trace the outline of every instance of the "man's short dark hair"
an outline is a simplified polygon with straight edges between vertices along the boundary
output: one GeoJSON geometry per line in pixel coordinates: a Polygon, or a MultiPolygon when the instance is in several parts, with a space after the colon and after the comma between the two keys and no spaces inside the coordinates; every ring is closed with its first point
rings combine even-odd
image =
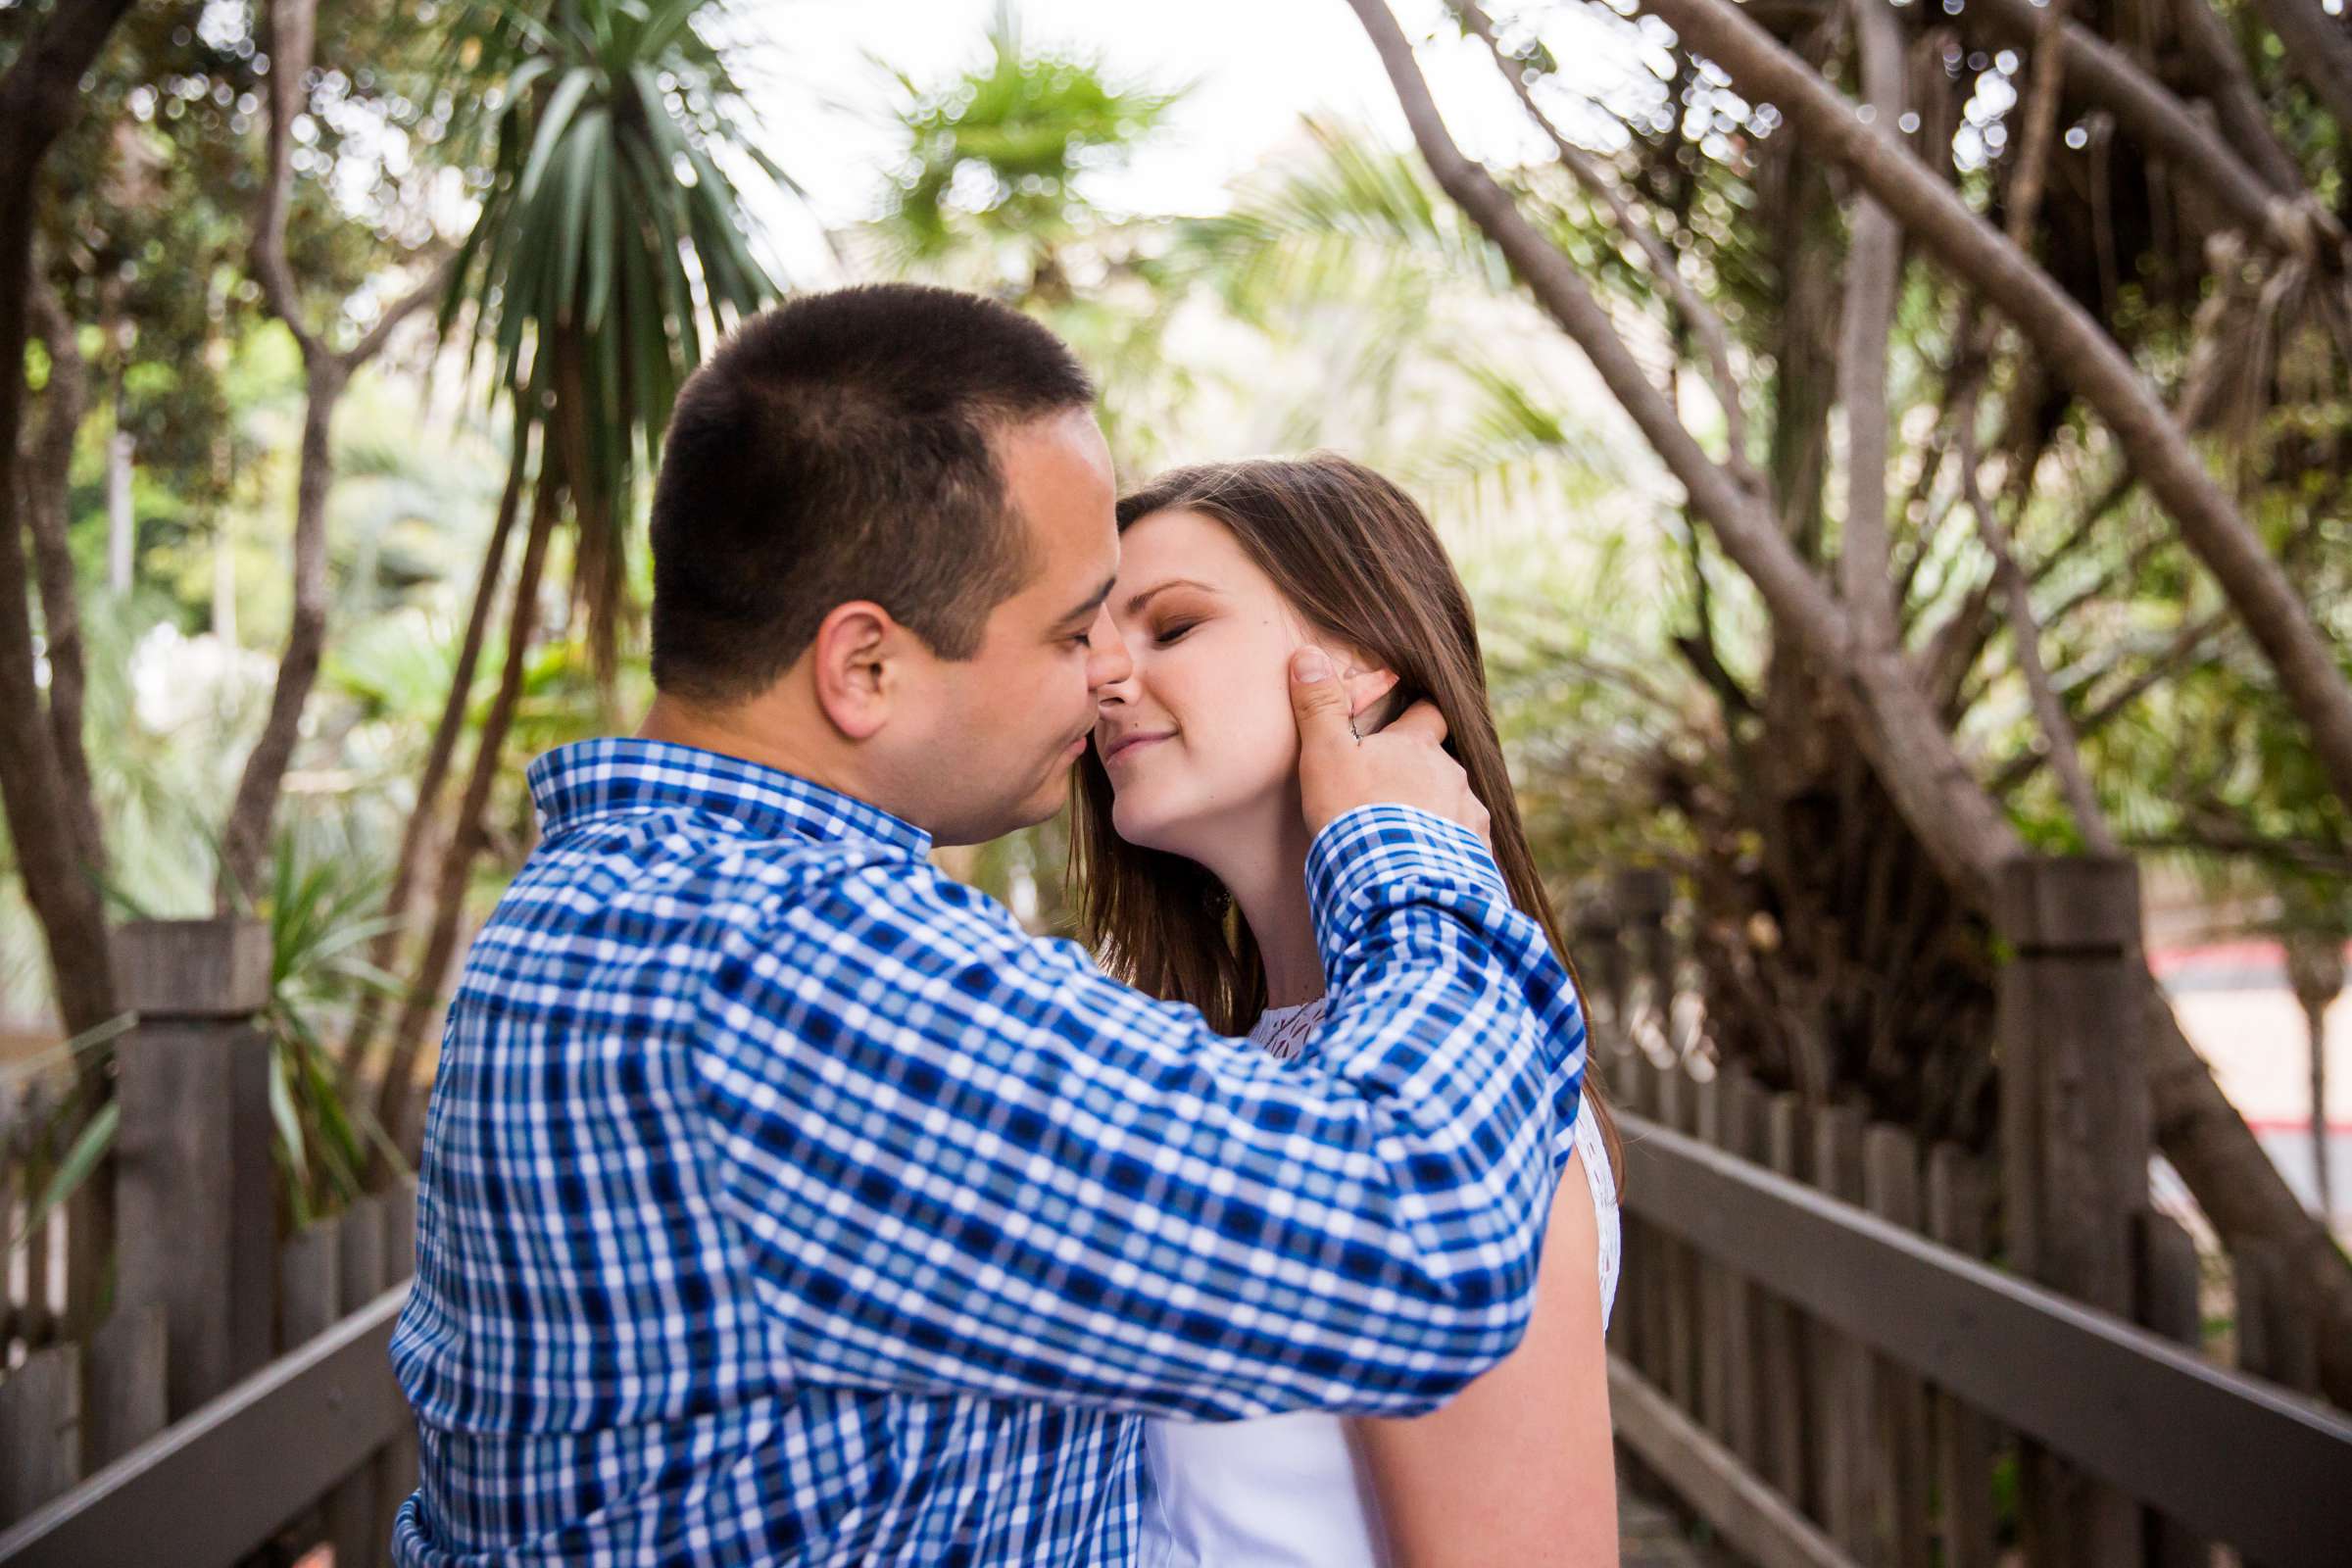
{"type": "Polygon", "coordinates": [[[1093,385],[1067,347],[1049,329],[1010,308],[968,293],[886,283],[797,297],[746,322],[681,389],[668,428],[653,505],[652,670],[659,689],[694,700],[731,701],[762,691],[800,657],[832,608],[853,600],[874,600],[945,659],[971,658],[990,611],[1028,581],[1034,568],[1024,523],[1011,506],[994,439],[1005,427],[1092,404],[1093,385]]]}

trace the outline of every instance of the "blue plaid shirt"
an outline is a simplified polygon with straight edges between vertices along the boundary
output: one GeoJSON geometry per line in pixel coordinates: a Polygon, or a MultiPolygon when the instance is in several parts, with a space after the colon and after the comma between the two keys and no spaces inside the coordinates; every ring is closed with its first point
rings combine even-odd
{"type": "Polygon", "coordinates": [[[1298,1408],[1400,1414],[1428,1409],[1503,1355],[1525,1328],[1559,1130],[1573,1121],[1585,1036],[1570,982],[1473,834],[1393,806],[1350,811],[1316,838],[1307,876],[1332,1002],[1311,1055],[1286,1064],[1107,979],[1074,944],[1032,939],[993,900],[935,871],[925,833],[864,803],[743,760],[669,744],[609,739],[561,748],[529,771],[544,836],[473,945],[448,1022],[423,1150],[416,1278],[391,1352],[419,1423],[422,1486],[397,1516],[399,1563],[1127,1564],[1135,1552],[1141,1414],[1237,1418],[1298,1408]]]}

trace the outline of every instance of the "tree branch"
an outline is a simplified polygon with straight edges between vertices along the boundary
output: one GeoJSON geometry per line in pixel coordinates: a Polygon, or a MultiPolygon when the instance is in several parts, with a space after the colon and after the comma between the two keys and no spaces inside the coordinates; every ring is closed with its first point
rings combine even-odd
{"type": "Polygon", "coordinates": [[[314,61],[316,33],[316,0],[265,0],[271,70],[269,79],[266,159],[251,245],[251,268],[270,309],[294,336],[307,364],[325,352],[307,327],[299,293],[285,255],[285,235],[290,196],[290,164],[292,124],[305,104],[305,79],[314,61]]]}
{"type": "Polygon", "coordinates": [[[1992,560],[1994,576],[2006,598],[2012,644],[2018,666],[2043,733],[2048,760],[2057,769],[2061,785],[2084,841],[2095,855],[2117,855],[2121,850],[2082,764],[2080,742],[2051,684],[2039,652],[2040,626],[2034,613],[2029,586],[2004,531],[1982,493],[1977,476],[1978,458],[1974,432],[1975,410],[1973,402],[1961,412],[1957,437],[1960,447],[1960,474],[1966,504],[1975,514],[1980,537],[1992,560]]]}
{"type": "Polygon", "coordinates": [[[298,341],[306,368],[306,398],[291,546],[291,615],[268,713],[243,767],[222,833],[217,902],[223,912],[256,887],[286,772],[300,736],[301,717],[321,663],[329,610],[325,506],[334,478],[332,425],[335,410],[353,375],[378,353],[401,322],[444,291],[451,263],[443,259],[417,286],[388,308],[353,348],[337,354],[303,324],[299,295],[284,255],[291,122],[301,108],[316,36],[316,0],[276,0],[270,10],[272,62],[265,169],[250,260],[269,306],[298,341]]]}
{"type": "Polygon", "coordinates": [[[2182,0],[2173,9],[2189,48],[2215,82],[2212,97],[2227,143],[2244,150],[2275,191],[2292,198],[2303,197],[2309,189],[2300,165],[2281,143],[2231,33],[2208,0],[2182,0]]]}
{"type": "Polygon", "coordinates": [[[1719,316],[1682,276],[1677,259],[1644,219],[1636,213],[1615,180],[1570,141],[1535,100],[1526,63],[1505,53],[1486,13],[1471,0],[1452,0],[1463,25],[1483,40],[1527,113],[1551,140],[1559,160],[1582,186],[1604,202],[1619,229],[1635,241],[1648,260],[1652,278],[1668,291],[1683,318],[1697,337],[1706,356],[1710,384],[1725,415],[1730,467],[1742,485],[1760,494],[1768,488],[1750,463],[1743,404],[1730,356],[1728,332],[1719,316]]]}
{"type": "MultiPolygon", "coordinates": [[[[1887,434],[1886,359],[1901,269],[1902,233],[1891,214],[1865,194],[1858,198],[1847,261],[1839,338],[1838,385],[1844,402],[1847,430],[1847,497],[1839,562],[1841,595],[1859,635],[1883,649],[1897,645],[1886,524],[1887,434]]],[[[1866,111],[1878,122],[1896,126],[1902,114],[1905,62],[1899,24],[1891,10],[1877,0],[1855,0],[1852,9],[1866,111]]]]}
{"type": "MultiPolygon", "coordinates": [[[[2192,178],[2230,218],[2270,249],[2310,260],[2333,252],[2339,270],[2345,238],[2341,225],[2316,202],[2278,192],[2175,95],[2119,48],[2081,25],[2069,23],[2057,28],[2066,78],[2087,99],[2113,114],[2120,128],[2153,154],[2192,178]]],[[[1976,0],[1960,14],[1964,24],[1971,19],[1996,37],[2031,46],[2036,41],[2044,13],[2029,0],[1976,0]]],[[[2284,0],[2287,5],[2311,5],[2313,0],[2284,0]]]]}
{"type": "Polygon", "coordinates": [[[1506,257],[1536,298],[1579,346],[1680,482],[1728,554],[1763,594],[1776,621],[1819,667],[1843,674],[1834,685],[1845,698],[1861,743],[1944,875],[1989,899],[1997,865],[2023,848],[1989,798],[1984,795],[1921,695],[1898,650],[1858,645],[1846,616],[1806,565],[1764,503],[1710,460],[1654,386],[1568,259],[1537,232],[1488,172],[1465,157],[1446,131],[1407,43],[1382,0],[1349,0],[1375,45],[1433,176],[1506,257]]]}
{"type": "Polygon", "coordinates": [[[1949,267],[2006,314],[2055,372],[2105,419],[2130,459],[2214,576],[2278,675],[2279,686],[2308,729],[2313,749],[2342,799],[2352,805],[2352,695],[2332,650],[2285,574],[2201,464],[2192,445],[2125,355],[2079,304],[1880,128],[1862,123],[1842,97],[1725,0],[1645,0],[1649,11],[1674,26],[1686,46],[1712,57],[1748,95],[1777,103],[1813,147],[1843,164],[1949,267]]]}
{"type": "MultiPolygon", "coordinates": [[[[2218,611],[2183,625],[2165,649],[2159,652],[2145,668],[2073,723],[2079,741],[2095,735],[2138,699],[2201,653],[2204,642],[2234,624],[2228,611],[2218,611]]],[[[2010,761],[1994,777],[1989,788],[2004,796],[2031,778],[2046,760],[2043,755],[2029,753],[2010,761]]]]}
{"type": "Polygon", "coordinates": [[[2340,127],[2352,127],[2352,29],[2343,19],[2326,16],[2317,0],[2260,0],[2264,11],[2283,46],[2286,65],[2325,105],[2340,127]]]}

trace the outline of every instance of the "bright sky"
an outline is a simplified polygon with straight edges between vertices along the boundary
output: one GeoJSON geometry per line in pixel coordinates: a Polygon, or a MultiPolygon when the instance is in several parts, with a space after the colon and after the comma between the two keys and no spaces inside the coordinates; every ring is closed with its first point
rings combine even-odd
{"type": "MultiPolygon", "coordinates": [[[[1346,0],[1023,0],[1016,11],[1029,43],[1099,56],[1114,78],[1164,87],[1195,83],[1163,134],[1126,172],[1101,180],[1092,194],[1105,205],[1138,213],[1196,213],[1220,208],[1225,185],[1292,136],[1303,113],[1329,112],[1401,146],[1408,140],[1403,120],[1368,39],[1346,0]]],[[[996,0],[786,0],[757,13],[776,47],[748,74],[776,157],[808,188],[819,217],[834,226],[867,217],[894,147],[888,117],[900,91],[872,54],[928,87],[980,61],[996,0]]],[[[1445,28],[1447,42],[1423,50],[1423,66],[1457,136],[1473,151],[1503,161],[1544,154],[1483,49],[1445,28]]],[[[1568,8],[1545,30],[1564,62],[1612,55],[1592,85],[1605,91],[1635,66],[1623,50],[1594,50],[1590,28],[1568,8]]],[[[1397,12],[1410,36],[1429,36],[1445,13],[1437,0],[1398,0],[1397,12]]]]}
{"type": "MultiPolygon", "coordinates": [[[[1290,134],[1301,113],[1325,107],[1370,121],[1401,138],[1402,122],[1366,38],[1345,0],[1023,0],[1016,12],[1029,44],[1099,56],[1114,77],[1167,87],[1197,81],[1162,143],[1098,195],[1136,211],[1202,211],[1218,206],[1223,183],[1290,134]]],[[[777,133],[780,160],[808,187],[826,220],[838,223],[868,216],[882,166],[894,151],[887,118],[899,94],[885,70],[864,58],[869,52],[927,86],[980,62],[996,0],[789,0],[762,9],[780,49],[777,84],[760,94],[756,105],[777,133]]]]}

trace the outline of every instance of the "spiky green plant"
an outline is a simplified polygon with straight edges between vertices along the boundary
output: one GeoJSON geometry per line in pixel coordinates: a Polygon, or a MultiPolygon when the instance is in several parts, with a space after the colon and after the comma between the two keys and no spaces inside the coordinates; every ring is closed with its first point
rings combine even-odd
{"type": "Polygon", "coordinates": [[[575,517],[574,587],[585,608],[600,669],[611,671],[626,595],[625,545],[633,483],[651,468],[679,385],[725,327],[776,298],[780,287],[745,239],[744,198],[729,168],[753,170],[786,187],[792,182],[756,142],[757,124],[721,50],[700,29],[727,8],[715,0],[476,0],[457,16],[444,81],[481,111],[457,129],[462,153],[481,171],[480,210],[463,243],[441,318],[444,330],[464,329],[471,354],[486,347],[495,357],[497,386],[512,392],[517,454],[534,430],[575,517]]]}

